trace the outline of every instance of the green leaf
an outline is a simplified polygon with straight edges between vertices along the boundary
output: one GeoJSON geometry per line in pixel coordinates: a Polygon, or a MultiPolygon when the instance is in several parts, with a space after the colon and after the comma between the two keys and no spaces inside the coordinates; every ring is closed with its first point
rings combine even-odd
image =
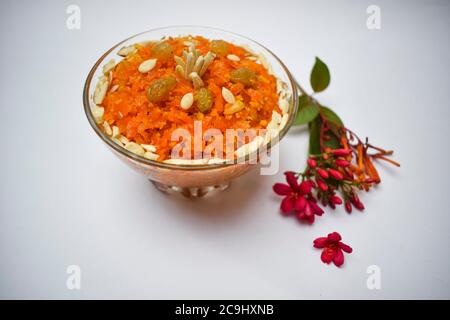
{"type": "Polygon", "coordinates": [[[312,87],[315,93],[316,92],[320,92],[326,89],[328,86],[330,82],[330,73],[328,68],[326,64],[317,57],[315,63],[311,72],[310,81],[312,87]]]}
{"type": "Polygon", "coordinates": [[[320,130],[322,123],[322,122],[319,117],[316,117],[315,120],[309,123],[309,133],[310,137],[309,138],[309,154],[319,154],[321,153],[320,140],[320,130]]]}
{"type": "Polygon", "coordinates": [[[337,114],[330,109],[322,106],[320,111],[322,116],[322,117],[326,119],[328,124],[328,127],[335,136],[339,138],[341,134],[341,130],[340,129],[345,126],[344,125],[342,121],[337,114]]]}
{"type": "MultiPolygon", "coordinates": [[[[342,148],[340,141],[339,127],[343,126],[341,119],[330,109],[326,107],[319,107],[322,114],[328,121],[328,127],[330,130],[326,132],[326,136],[330,139],[324,139],[323,143],[323,147],[326,148],[337,149],[342,148]]],[[[316,117],[313,121],[309,123],[309,132],[310,136],[309,145],[309,154],[319,154],[323,152],[320,145],[320,134],[323,122],[321,117],[316,117]]]]}
{"type": "Polygon", "coordinates": [[[299,97],[298,110],[296,117],[294,121],[294,125],[300,125],[308,123],[315,119],[319,113],[319,106],[316,104],[310,101],[310,99],[305,95],[299,97]]]}
{"type": "Polygon", "coordinates": [[[321,108],[321,112],[324,117],[330,122],[338,126],[344,126],[343,122],[342,121],[338,115],[333,111],[330,108],[322,106],[321,108]]]}
{"type": "Polygon", "coordinates": [[[329,134],[327,135],[331,138],[329,140],[325,140],[323,144],[324,144],[324,147],[328,147],[332,149],[338,149],[342,148],[339,138],[333,133],[331,134],[329,134]]]}

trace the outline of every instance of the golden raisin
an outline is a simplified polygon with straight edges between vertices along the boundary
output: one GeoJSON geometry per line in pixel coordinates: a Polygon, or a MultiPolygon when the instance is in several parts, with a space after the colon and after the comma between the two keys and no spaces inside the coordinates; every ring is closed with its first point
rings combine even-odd
{"type": "Polygon", "coordinates": [[[212,40],[210,43],[210,48],[213,53],[220,55],[225,55],[229,52],[228,43],[222,40],[212,40]]]}
{"type": "Polygon", "coordinates": [[[173,56],[173,48],[168,42],[164,41],[158,43],[152,48],[151,52],[153,56],[159,59],[164,61],[167,60],[173,56]]]}
{"type": "Polygon", "coordinates": [[[256,73],[248,68],[244,67],[240,67],[240,68],[234,70],[230,72],[230,77],[233,82],[238,82],[248,87],[252,87],[256,84],[257,78],[257,77],[256,73]]]}
{"type": "Polygon", "coordinates": [[[167,99],[171,91],[175,88],[177,83],[175,77],[171,75],[171,76],[166,77],[158,79],[152,82],[147,90],[147,97],[150,102],[159,102],[163,101],[167,99]]]}
{"type": "Polygon", "coordinates": [[[194,98],[196,102],[198,108],[203,114],[207,111],[212,107],[213,103],[213,98],[212,94],[208,88],[202,87],[195,94],[194,98]]]}

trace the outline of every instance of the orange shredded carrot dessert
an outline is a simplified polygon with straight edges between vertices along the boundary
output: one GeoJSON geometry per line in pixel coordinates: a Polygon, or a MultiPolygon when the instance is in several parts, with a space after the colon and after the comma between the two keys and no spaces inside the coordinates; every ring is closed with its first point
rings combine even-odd
{"type": "MultiPolygon", "coordinates": [[[[217,129],[225,136],[225,129],[264,129],[271,120],[273,111],[281,112],[278,105],[277,80],[257,59],[248,59],[254,55],[241,47],[221,40],[210,40],[198,36],[190,37],[167,38],[161,41],[133,45],[137,50],[129,54],[115,66],[110,75],[109,89],[100,105],[104,108],[104,120],[111,126],[117,126],[124,137],[136,143],[155,146],[159,162],[170,158],[171,150],[179,141],[171,141],[173,131],[180,128],[186,129],[193,134],[195,120],[202,120],[202,130],[217,129]],[[202,55],[203,63],[208,54],[214,56],[206,70],[197,69],[196,75],[183,74],[182,66],[191,62],[185,60],[189,47],[197,51],[198,56],[202,55]],[[232,93],[233,101],[228,102],[224,99],[223,88],[228,89],[232,93]],[[187,96],[183,103],[181,99],[191,92],[193,97],[187,96]],[[156,60],[148,62],[151,58],[156,60]]],[[[236,148],[224,142],[223,148],[236,148]]],[[[202,148],[206,147],[208,141],[202,141],[202,148]]]]}

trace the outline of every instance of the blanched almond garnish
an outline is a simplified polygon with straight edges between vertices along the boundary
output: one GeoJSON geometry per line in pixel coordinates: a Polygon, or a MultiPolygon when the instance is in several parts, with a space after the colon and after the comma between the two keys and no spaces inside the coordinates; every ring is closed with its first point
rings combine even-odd
{"type": "Polygon", "coordinates": [[[204,84],[202,80],[199,75],[195,72],[192,72],[189,76],[189,77],[192,81],[194,88],[198,88],[203,87],[204,84]]]}
{"type": "Polygon", "coordinates": [[[114,142],[120,146],[122,146],[123,148],[123,146],[122,142],[118,139],[114,137],[112,139],[113,143],[114,142]]]}
{"type": "Polygon", "coordinates": [[[115,61],[116,60],[112,59],[110,61],[106,63],[103,67],[103,73],[104,75],[108,75],[110,71],[112,71],[115,67],[115,61]]]}
{"type": "Polygon", "coordinates": [[[194,100],[193,93],[186,93],[182,98],[180,104],[181,108],[185,110],[189,109],[192,105],[194,100]]]}
{"type": "Polygon", "coordinates": [[[117,126],[113,126],[112,129],[112,136],[113,138],[117,138],[120,134],[120,131],[118,127],[117,126]]]}
{"type": "Polygon", "coordinates": [[[190,47],[195,45],[194,42],[190,41],[185,41],[182,43],[186,46],[190,47]]]}
{"type": "Polygon", "coordinates": [[[212,158],[208,159],[208,164],[218,164],[223,163],[227,161],[227,159],[219,158],[212,158]]]}
{"type": "Polygon", "coordinates": [[[237,62],[241,60],[240,59],[237,55],[232,54],[228,54],[230,55],[227,55],[227,57],[229,60],[237,62]]]}
{"type": "Polygon", "coordinates": [[[264,142],[262,143],[266,144],[272,141],[272,139],[273,139],[279,135],[279,129],[277,128],[275,129],[267,129],[265,134],[264,137],[264,142]]]}
{"type": "Polygon", "coordinates": [[[227,103],[234,104],[236,101],[234,96],[232,92],[225,87],[223,87],[222,90],[222,95],[224,99],[227,103]]]}
{"type": "Polygon", "coordinates": [[[280,96],[279,102],[279,106],[283,114],[286,114],[288,112],[289,108],[289,103],[285,98],[281,98],[280,96]]]}
{"type": "Polygon", "coordinates": [[[131,46],[123,47],[119,50],[117,54],[120,56],[125,57],[130,54],[133,53],[137,52],[137,49],[133,46],[135,45],[129,45],[131,46]]]}
{"type": "Polygon", "coordinates": [[[224,109],[224,114],[227,115],[235,113],[241,111],[245,106],[243,102],[239,100],[238,100],[233,104],[227,104],[224,109]]]}
{"type": "Polygon", "coordinates": [[[106,134],[108,135],[112,135],[112,130],[108,122],[106,121],[103,122],[103,127],[106,134]]]}
{"type": "Polygon", "coordinates": [[[274,111],[272,113],[272,121],[273,121],[278,125],[281,121],[282,117],[278,112],[274,111]]]}
{"type": "Polygon", "coordinates": [[[248,154],[255,152],[264,141],[264,137],[260,136],[258,136],[254,138],[254,140],[247,144],[243,145],[240,147],[235,151],[235,155],[238,157],[242,157],[248,154]]]}
{"type": "Polygon", "coordinates": [[[141,73],[146,73],[152,70],[156,65],[157,59],[150,59],[143,62],[139,65],[138,70],[141,73]]]}
{"type": "Polygon", "coordinates": [[[141,145],[146,151],[154,153],[155,151],[156,153],[156,147],[152,145],[148,144],[141,144],[141,145]]]}
{"type": "Polygon", "coordinates": [[[185,165],[195,165],[206,164],[208,160],[209,159],[192,159],[194,160],[188,159],[166,159],[168,160],[164,160],[164,163],[174,164],[185,165]]]}
{"type": "Polygon", "coordinates": [[[195,48],[195,46],[190,46],[187,52],[185,49],[183,52],[184,61],[180,56],[174,56],[175,61],[177,65],[175,69],[178,74],[188,80],[190,80],[193,82],[194,86],[199,87],[203,86],[203,82],[201,78],[206,71],[208,67],[215,57],[213,53],[209,52],[204,56],[200,55],[200,51],[195,48]]]}
{"type": "Polygon", "coordinates": [[[260,54],[258,57],[258,59],[261,63],[266,69],[269,73],[273,75],[274,73],[271,65],[268,61],[266,57],[264,55],[260,54]]]}
{"type": "Polygon", "coordinates": [[[118,90],[119,89],[119,85],[117,84],[113,86],[112,86],[110,90],[111,94],[112,93],[118,90]]]}
{"type": "Polygon", "coordinates": [[[95,121],[97,124],[101,124],[103,122],[104,108],[96,105],[94,105],[91,109],[91,111],[95,121]]]}
{"type": "Polygon", "coordinates": [[[288,121],[289,116],[288,114],[284,114],[282,117],[282,118],[279,125],[279,130],[282,130],[286,125],[288,121]]]}
{"type": "Polygon", "coordinates": [[[125,144],[125,149],[138,155],[142,156],[146,153],[145,152],[144,148],[140,145],[134,142],[129,142],[125,144]]]}
{"type": "Polygon", "coordinates": [[[160,157],[159,156],[158,154],[155,154],[151,152],[145,152],[143,156],[148,159],[151,160],[156,160],[160,157]]]}
{"type": "Polygon", "coordinates": [[[119,140],[124,144],[130,143],[129,142],[129,141],[126,137],[121,135],[121,136],[118,137],[119,140]]]}
{"type": "Polygon", "coordinates": [[[105,96],[108,89],[109,83],[109,81],[107,77],[105,76],[101,76],[103,77],[100,77],[98,82],[94,91],[93,98],[95,104],[101,104],[105,96]]]}

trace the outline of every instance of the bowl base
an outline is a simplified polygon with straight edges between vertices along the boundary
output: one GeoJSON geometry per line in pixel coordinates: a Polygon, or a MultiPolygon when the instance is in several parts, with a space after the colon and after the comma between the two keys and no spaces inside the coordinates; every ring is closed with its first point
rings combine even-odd
{"type": "Polygon", "coordinates": [[[228,188],[230,184],[230,182],[222,184],[212,186],[192,187],[186,187],[172,186],[160,183],[155,181],[150,180],[158,190],[165,193],[172,194],[180,194],[187,198],[200,198],[214,194],[224,190],[228,188]]]}

